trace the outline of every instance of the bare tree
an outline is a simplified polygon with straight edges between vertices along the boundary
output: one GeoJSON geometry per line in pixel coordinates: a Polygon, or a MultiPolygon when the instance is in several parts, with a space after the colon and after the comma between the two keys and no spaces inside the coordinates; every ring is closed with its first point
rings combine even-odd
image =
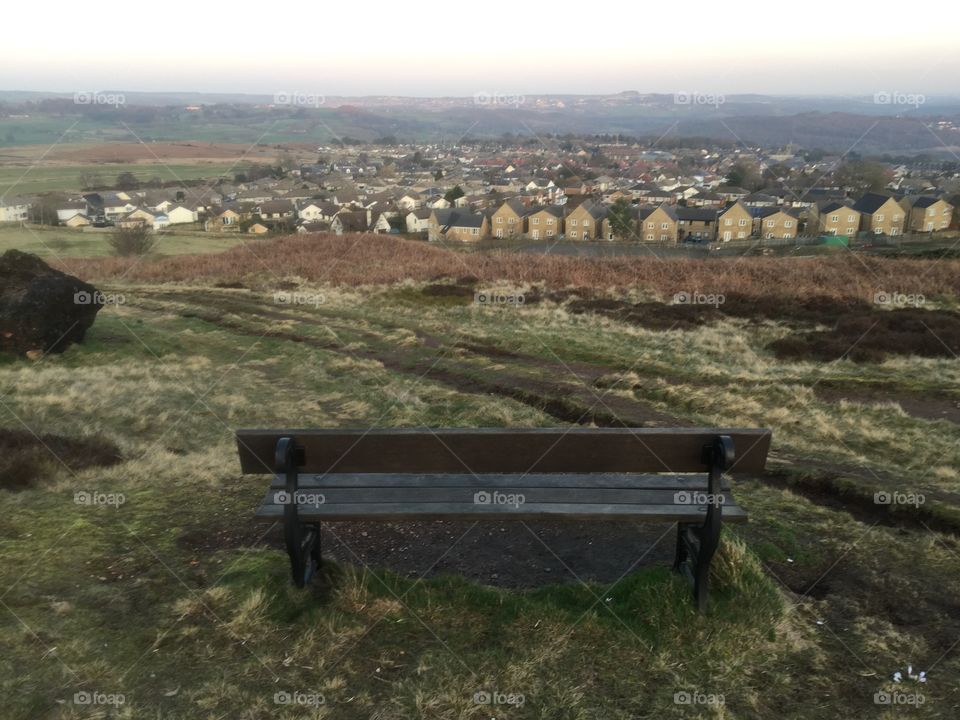
{"type": "Polygon", "coordinates": [[[154,247],[155,241],[148,227],[144,224],[137,224],[124,227],[119,226],[114,229],[108,242],[116,255],[123,256],[139,256],[147,254],[154,247]]]}

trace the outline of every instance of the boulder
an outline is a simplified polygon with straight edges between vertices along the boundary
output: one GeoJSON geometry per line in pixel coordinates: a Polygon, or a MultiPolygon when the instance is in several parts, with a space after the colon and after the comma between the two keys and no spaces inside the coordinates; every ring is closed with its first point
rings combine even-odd
{"type": "Polygon", "coordinates": [[[49,352],[63,352],[71,343],[83,341],[86,330],[93,324],[97,313],[102,307],[103,297],[92,285],[50,267],[37,256],[16,250],[9,250],[0,257],[0,350],[34,358],[49,352]]]}

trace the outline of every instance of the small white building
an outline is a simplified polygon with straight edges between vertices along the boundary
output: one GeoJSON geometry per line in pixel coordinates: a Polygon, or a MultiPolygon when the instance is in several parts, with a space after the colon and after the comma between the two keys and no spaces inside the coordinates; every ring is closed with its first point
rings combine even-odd
{"type": "Polygon", "coordinates": [[[12,199],[8,200],[0,198],[0,222],[23,222],[28,221],[30,204],[17,199],[12,199]]]}
{"type": "Polygon", "coordinates": [[[168,220],[168,224],[181,224],[194,223],[198,221],[198,212],[182,205],[171,205],[163,212],[168,220]]]}

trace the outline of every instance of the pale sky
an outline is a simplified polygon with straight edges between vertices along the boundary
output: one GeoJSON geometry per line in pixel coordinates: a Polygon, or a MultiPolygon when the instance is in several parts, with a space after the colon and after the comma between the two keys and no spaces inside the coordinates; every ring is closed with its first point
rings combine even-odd
{"type": "Polygon", "coordinates": [[[475,3],[301,2],[286,0],[174,4],[81,4],[47,0],[6,3],[0,28],[0,89],[68,92],[118,90],[272,93],[291,91],[321,95],[472,95],[478,92],[529,94],[545,93],[678,92],[869,95],[881,91],[933,94],[960,94],[960,43],[956,36],[960,11],[958,0],[931,0],[916,7],[916,21],[908,20],[907,6],[817,0],[774,4],[758,0],[663,2],[551,3],[493,0],[475,3]]]}

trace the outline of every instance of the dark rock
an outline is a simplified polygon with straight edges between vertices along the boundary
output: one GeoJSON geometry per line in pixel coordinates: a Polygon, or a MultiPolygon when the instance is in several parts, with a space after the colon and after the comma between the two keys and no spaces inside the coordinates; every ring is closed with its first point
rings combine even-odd
{"type": "Polygon", "coordinates": [[[93,323],[103,301],[102,295],[92,285],[50,267],[37,256],[16,250],[9,250],[0,257],[0,350],[26,356],[36,357],[38,353],[62,352],[72,343],[82,341],[86,331],[93,323]]]}

